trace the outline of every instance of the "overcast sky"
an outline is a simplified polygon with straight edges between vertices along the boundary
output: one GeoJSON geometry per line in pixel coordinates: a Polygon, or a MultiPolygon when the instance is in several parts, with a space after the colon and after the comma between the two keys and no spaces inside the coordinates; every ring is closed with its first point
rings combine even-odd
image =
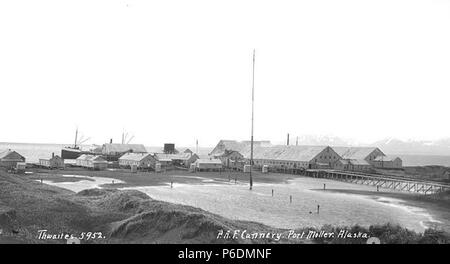
{"type": "Polygon", "coordinates": [[[404,139],[434,139],[450,136],[450,0],[298,1],[136,1],[107,0],[103,1],[34,1],[0,1],[0,101],[1,117],[0,142],[47,142],[72,143],[76,125],[93,143],[102,144],[112,138],[118,143],[123,129],[135,135],[134,144],[159,145],[167,141],[191,147],[197,138],[201,146],[213,145],[220,139],[250,139],[252,50],[256,48],[255,99],[255,139],[284,140],[288,131],[292,136],[307,134],[331,135],[369,142],[389,137],[404,139]]]}

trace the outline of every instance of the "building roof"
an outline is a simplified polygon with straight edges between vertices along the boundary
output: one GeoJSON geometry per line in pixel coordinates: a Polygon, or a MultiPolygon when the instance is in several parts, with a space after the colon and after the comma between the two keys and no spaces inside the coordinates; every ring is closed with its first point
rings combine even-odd
{"type": "Polygon", "coordinates": [[[193,154],[194,152],[188,148],[184,148],[186,149],[182,149],[178,152],[183,153],[188,153],[193,154]]]}
{"type": "Polygon", "coordinates": [[[123,155],[119,158],[119,161],[122,160],[140,161],[141,161],[149,156],[153,157],[153,155],[149,153],[127,153],[123,155]]]}
{"type": "Polygon", "coordinates": [[[147,153],[147,150],[144,145],[140,144],[123,144],[114,143],[110,144],[104,144],[102,148],[102,154],[119,153],[131,152],[138,153],[147,153]]]}
{"type": "Polygon", "coordinates": [[[370,166],[372,165],[365,160],[363,159],[342,159],[337,162],[339,162],[345,165],[359,165],[370,166]]]}
{"type": "Polygon", "coordinates": [[[393,161],[397,159],[401,159],[400,160],[402,159],[397,156],[385,155],[387,156],[380,156],[374,159],[374,161],[393,161]]]}
{"type": "Polygon", "coordinates": [[[58,159],[62,159],[59,155],[55,155],[53,156],[48,157],[46,158],[40,158],[40,160],[47,160],[58,159]]]}
{"type": "MultiPolygon", "coordinates": [[[[153,153],[157,154],[156,153],[166,154],[164,152],[164,148],[162,147],[148,147],[147,145],[146,150],[147,148],[147,152],[153,153]]],[[[174,152],[176,153],[174,154],[182,153],[188,151],[189,153],[190,149],[184,149],[178,150],[180,149],[175,148],[174,152]]]]}
{"type": "MultiPolygon", "coordinates": [[[[216,147],[212,150],[210,154],[214,155],[218,153],[222,153],[226,150],[233,150],[242,153],[246,148],[250,146],[251,142],[249,141],[245,141],[225,140],[220,140],[216,147]]],[[[270,141],[254,141],[254,146],[271,146],[271,145],[270,141]]]]}
{"type": "MultiPolygon", "coordinates": [[[[315,158],[319,154],[327,148],[327,146],[306,146],[278,145],[268,147],[262,146],[254,146],[253,157],[255,159],[277,160],[294,161],[302,161],[309,162],[315,158]]],[[[250,146],[240,153],[247,159],[251,158],[250,157],[250,146]]]]}
{"type": "Polygon", "coordinates": [[[0,160],[7,161],[14,161],[21,162],[25,161],[25,157],[21,155],[17,152],[13,150],[8,149],[6,150],[0,150],[0,160]]]}
{"type": "Polygon", "coordinates": [[[198,159],[197,158],[196,163],[211,164],[222,164],[221,160],[217,159],[198,159]]]}
{"type": "Polygon", "coordinates": [[[106,160],[102,157],[98,155],[84,154],[83,154],[76,159],[76,160],[80,160],[93,161],[101,162],[105,161],[106,163],[106,160]]]}
{"type": "Polygon", "coordinates": [[[361,159],[365,159],[373,152],[377,150],[381,152],[382,153],[377,147],[332,147],[333,150],[340,156],[344,159],[350,159],[354,160],[361,159]]]}
{"type": "Polygon", "coordinates": [[[217,152],[211,156],[216,157],[227,157],[233,154],[239,154],[237,155],[241,156],[243,155],[239,152],[234,150],[225,150],[222,152],[217,152]]]}
{"type": "Polygon", "coordinates": [[[155,154],[158,160],[181,160],[186,161],[190,159],[194,154],[187,153],[169,154],[158,153],[156,154],[155,154]]]}

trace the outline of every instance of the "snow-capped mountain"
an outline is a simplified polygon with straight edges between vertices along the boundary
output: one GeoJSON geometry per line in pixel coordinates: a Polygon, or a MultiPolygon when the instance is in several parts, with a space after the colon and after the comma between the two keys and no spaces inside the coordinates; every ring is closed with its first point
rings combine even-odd
{"type": "Polygon", "coordinates": [[[370,145],[372,146],[376,146],[383,150],[386,153],[409,154],[432,155],[450,155],[450,138],[441,139],[432,141],[428,141],[408,140],[405,141],[397,139],[386,139],[375,142],[370,145]]]}
{"type": "MultiPolygon", "coordinates": [[[[394,138],[388,138],[369,144],[364,144],[352,139],[342,138],[334,136],[320,135],[303,135],[298,137],[298,145],[318,145],[341,146],[368,146],[379,147],[383,152],[391,154],[401,154],[424,155],[450,155],[450,137],[432,141],[422,140],[402,140],[394,138]]],[[[290,145],[295,145],[297,140],[297,136],[290,136],[290,145]]],[[[286,141],[274,141],[274,144],[286,144],[286,141]]]]}
{"type": "MultiPolygon", "coordinates": [[[[297,143],[297,138],[298,140],[298,145],[319,145],[328,146],[326,145],[333,146],[348,146],[357,145],[356,141],[350,139],[346,139],[334,136],[322,135],[310,135],[292,136],[291,134],[290,139],[290,145],[296,145],[297,143]]],[[[279,144],[283,145],[286,144],[286,141],[283,142],[279,141],[274,141],[274,144],[279,144]]]]}

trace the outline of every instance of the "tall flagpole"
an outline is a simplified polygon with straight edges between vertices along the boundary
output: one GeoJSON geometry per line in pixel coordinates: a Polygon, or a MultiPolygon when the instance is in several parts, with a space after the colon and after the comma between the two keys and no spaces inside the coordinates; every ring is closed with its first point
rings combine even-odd
{"type": "Polygon", "coordinates": [[[252,190],[253,182],[252,176],[253,158],[253,147],[254,143],[253,141],[254,121],[254,83],[255,63],[255,48],[253,51],[253,67],[252,86],[252,108],[251,127],[251,145],[250,164],[250,190],[252,190]]]}

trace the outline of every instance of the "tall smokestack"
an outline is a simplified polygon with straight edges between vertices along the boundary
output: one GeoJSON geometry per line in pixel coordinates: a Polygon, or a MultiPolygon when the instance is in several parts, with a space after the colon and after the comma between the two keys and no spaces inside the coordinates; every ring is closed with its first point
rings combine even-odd
{"type": "Polygon", "coordinates": [[[196,141],[196,154],[198,154],[198,138],[196,141]]]}
{"type": "Polygon", "coordinates": [[[287,144],[289,147],[289,132],[287,135],[287,144]]]}
{"type": "Polygon", "coordinates": [[[112,137],[110,140],[110,144],[114,143],[113,142],[112,137]]]}
{"type": "Polygon", "coordinates": [[[298,135],[296,138],[296,146],[298,146],[298,135]]]}

